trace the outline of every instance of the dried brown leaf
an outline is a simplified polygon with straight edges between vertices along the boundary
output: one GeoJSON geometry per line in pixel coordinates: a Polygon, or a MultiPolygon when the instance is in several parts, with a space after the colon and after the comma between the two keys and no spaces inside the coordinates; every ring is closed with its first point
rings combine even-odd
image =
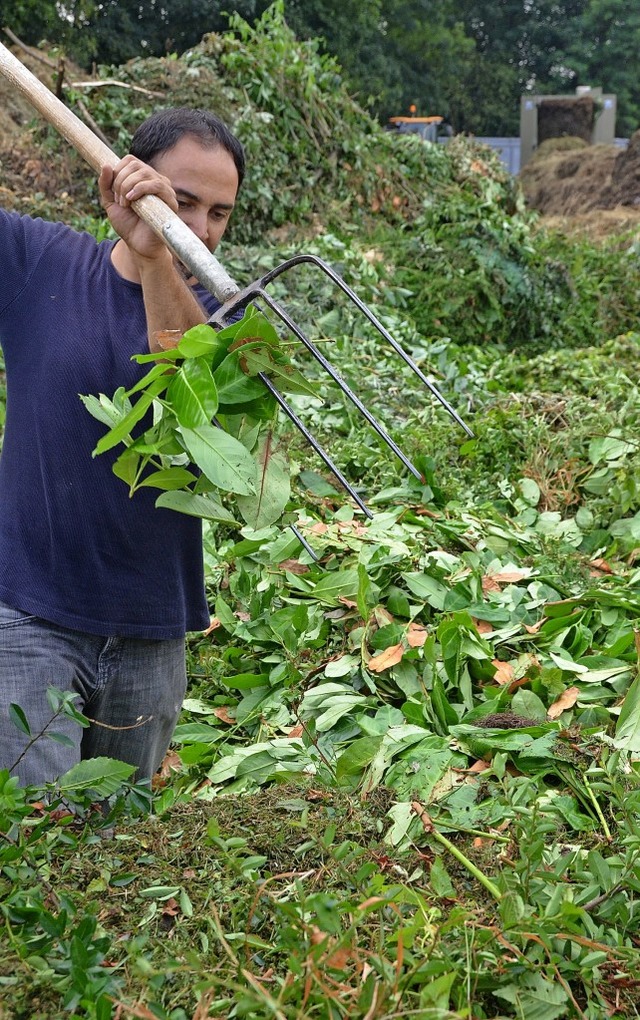
{"type": "Polygon", "coordinates": [[[428,632],[427,628],[412,621],[407,628],[406,637],[408,643],[410,647],[422,647],[425,643],[428,636],[428,632]]]}
{"type": "Polygon", "coordinates": [[[397,664],[402,660],[405,650],[402,644],[398,644],[386,648],[368,661],[367,667],[370,671],[377,672],[381,672],[397,664]]]}
{"type": "Polygon", "coordinates": [[[511,663],[494,659],[492,662],[496,669],[494,677],[495,682],[501,685],[509,685],[514,679],[514,669],[511,663]]]}
{"type": "Polygon", "coordinates": [[[535,624],[530,626],[528,625],[523,625],[526,631],[531,634],[536,634],[540,629],[545,621],[544,618],[535,623],[535,624]]]}
{"type": "Polygon", "coordinates": [[[228,706],[220,706],[222,707],[215,708],[213,712],[214,715],[223,722],[229,724],[235,724],[236,720],[228,714],[228,706]]]}
{"type": "Polygon", "coordinates": [[[579,695],[579,688],[574,686],[566,689],[554,703],[548,708],[547,717],[551,720],[556,720],[566,710],[571,708],[575,705],[579,695]]]}
{"type": "Polygon", "coordinates": [[[473,618],[474,625],[479,634],[486,634],[491,633],[494,629],[493,625],[489,621],[473,618]]]}
{"type": "Polygon", "coordinates": [[[279,565],[280,568],[289,572],[295,575],[301,575],[309,572],[309,566],[295,559],[283,560],[279,565]]]}
{"type": "Polygon", "coordinates": [[[614,570],[607,561],[601,558],[597,558],[592,560],[589,565],[593,568],[595,573],[614,574],[614,570]]]}

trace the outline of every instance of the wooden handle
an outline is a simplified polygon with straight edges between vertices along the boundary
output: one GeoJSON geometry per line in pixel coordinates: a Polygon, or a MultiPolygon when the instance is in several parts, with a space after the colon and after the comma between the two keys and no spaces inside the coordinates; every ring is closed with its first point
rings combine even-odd
{"type": "MultiPolygon", "coordinates": [[[[114,167],[119,160],[118,156],[104,143],[0,42],[0,71],[26,98],[35,109],[72,145],[98,174],[105,165],[114,167]]],[[[160,236],[171,251],[222,304],[239,292],[239,287],[215,257],[171,209],[158,196],[148,195],[131,203],[137,214],[160,236]]]]}

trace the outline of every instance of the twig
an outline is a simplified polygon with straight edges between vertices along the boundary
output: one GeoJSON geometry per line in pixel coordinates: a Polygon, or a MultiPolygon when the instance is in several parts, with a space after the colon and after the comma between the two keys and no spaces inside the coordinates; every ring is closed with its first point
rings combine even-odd
{"type": "Polygon", "coordinates": [[[319,756],[330,772],[333,778],[336,779],[336,774],[334,766],[333,766],[319,747],[317,738],[310,732],[305,722],[300,717],[296,707],[293,707],[294,714],[299,724],[317,751],[319,756]]]}
{"type": "Polygon", "coordinates": [[[16,45],[33,58],[41,62],[50,68],[54,69],[58,66],[56,62],[46,57],[33,48],[27,45],[18,38],[12,30],[5,26],[2,30],[11,40],[16,45]]]}
{"type": "Polygon", "coordinates": [[[624,882],[619,882],[609,890],[595,897],[587,903],[583,905],[582,909],[589,911],[594,909],[609,898],[615,895],[619,891],[624,888],[624,882]]]}
{"type": "Polygon", "coordinates": [[[88,89],[112,86],[134,91],[156,98],[163,98],[165,94],[160,92],[150,90],[140,86],[124,82],[114,79],[101,79],[93,81],[85,81],[73,82],[65,86],[65,88],[76,89],[88,89]]]}
{"type": "Polygon", "coordinates": [[[102,131],[82,100],[78,99],[76,101],[76,106],[81,113],[83,118],[96,135],[107,145],[110,147],[111,145],[110,141],[102,131]]]}
{"type": "Polygon", "coordinates": [[[219,939],[228,956],[234,965],[238,968],[240,968],[240,962],[225,937],[222,928],[220,917],[214,903],[210,902],[208,906],[213,916],[216,930],[219,939]]]}
{"type": "Polygon", "coordinates": [[[152,715],[145,717],[139,717],[134,724],[123,726],[114,726],[87,716],[85,717],[91,724],[107,730],[119,732],[133,730],[140,728],[153,720],[154,716],[152,715]]]}

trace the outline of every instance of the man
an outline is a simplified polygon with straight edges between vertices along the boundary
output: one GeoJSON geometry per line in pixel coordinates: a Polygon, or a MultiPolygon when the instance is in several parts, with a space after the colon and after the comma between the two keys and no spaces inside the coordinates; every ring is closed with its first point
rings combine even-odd
{"type": "Polygon", "coordinates": [[[153,507],[157,492],[141,489],[132,500],[111,469],[115,455],[90,456],[104,428],[86,413],[78,394],[112,393],[119,385],[130,389],[148,368],[130,360],[153,345],[157,330],[185,330],[206,320],[219,304],[185,272],[130,204],[145,194],[159,195],[213,252],[226,229],[244,172],[243,148],[221,121],[205,111],[177,109],[156,113],[135,132],[130,153],[113,169],[104,167],[99,179],[101,201],[120,240],[100,242],[60,224],[0,212],[0,337],[7,367],[7,411],[4,444],[0,461],[0,767],[11,768],[23,783],[36,784],[55,779],[82,758],[107,755],[136,765],[138,779],[153,776],[165,755],[186,687],[184,633],[207,626],[209,618],[204,591],[200,521],[153,507]],[[86,730],[64,716],[54,720],[45,693],[49,686],[79,694],[75,704],[92,722],[86,730]],[[23,708],[33,737],[48,728],[65,734],[70,745],[41,737],[32,743],[9,719],[11,702],[23,708]]]}

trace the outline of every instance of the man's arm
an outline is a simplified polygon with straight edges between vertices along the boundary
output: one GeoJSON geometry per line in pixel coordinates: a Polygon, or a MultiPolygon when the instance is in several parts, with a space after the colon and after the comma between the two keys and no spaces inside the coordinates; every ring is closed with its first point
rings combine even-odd
{"type": "Polygon", "coordinates": [[[113,259],[115,267],[125,278],[141,283],[146,314],[150,351],[160,350],[154,336],[160,331],[177,330],[183,333],[193,326],[207,321],[208,317],[182,275],[171,253],[164,243],[146,223],[132,209],[131,202],[147,194],[156,194],[175,212],[179,207],[170,181],[145,163],[131,156],[127,156],[113,168],[104,167],[99,179],[101,200],[112,225],[123,240],[115,246],[113,259]]]}

